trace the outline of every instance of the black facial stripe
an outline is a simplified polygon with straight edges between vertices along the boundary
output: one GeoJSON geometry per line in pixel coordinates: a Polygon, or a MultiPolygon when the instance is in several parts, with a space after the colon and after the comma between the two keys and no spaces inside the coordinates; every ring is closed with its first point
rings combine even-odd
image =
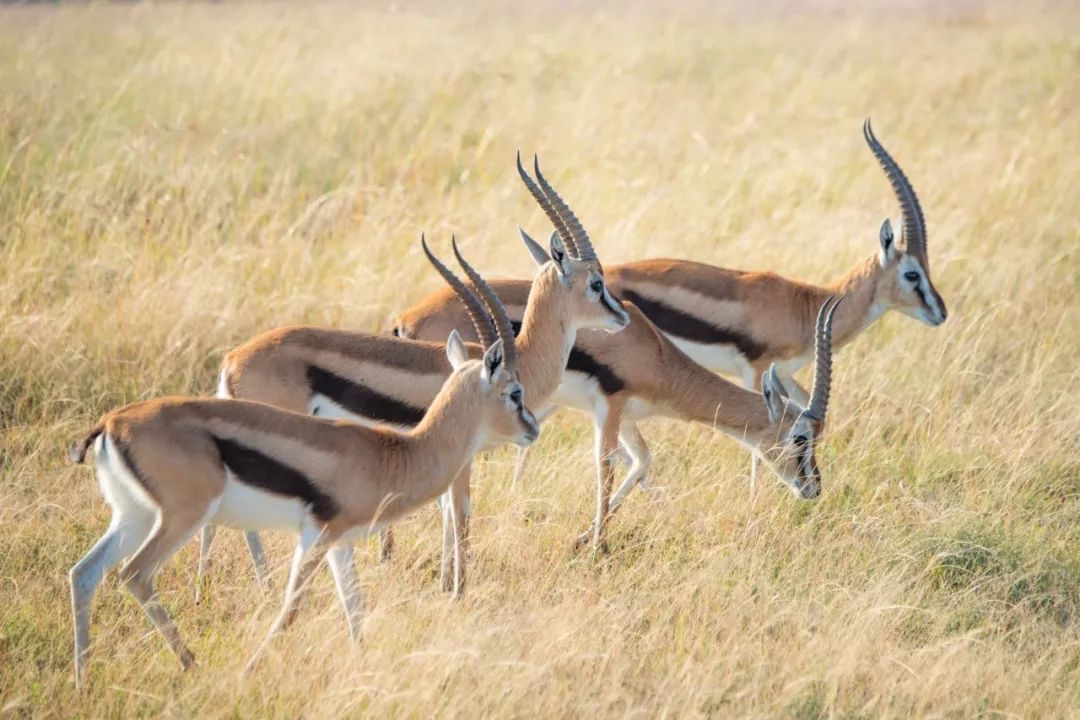
{"type": "Polygon", "coordinates": [[[647,317],[664,331],[673,335],[689,340],[706,344],[733,344],[748,361],[756,360],[764,354],[765,346],[746,333],[719,327],[657,301],[652,300],[632,290],[623,290],[622,298],[637,305],[647,317]]]}
{"type": "Polygon", "coordinates": [[[336,501],[319,490],[302,472],[232,439],[212,436],[216,444],[224,464],[235,477],[246,484],[280,495],[297,498],[310,508],[315,517],[324,522],[331,520],[340,510],[336,501]]]}
{"type": "Polygon", "coordinates": [[[378,421],[411,427],[419,423],[423,417],[425,410],[402,402],[316,366],[309,366],[307,372],[308,383],[312,392],[326,396],[350,412],[363,417],[378,421]]]}
{"type": "Polygon", "coordinates": [[[921,283],[916,283],[913,287],[914,292],[916,293],[921,303],[925,308],[929,310],[930,308],[923,290],[922,291],[921,283]]]}
{"type": "Polygon", "coordinates": [[[609,296],[609,293],[605,292],[601,292],[601,300],[605,307],[614,314],[620,316],[624,314],[624,310],[617,305],[609,296]]]}
{"type": "Polygon", "coordinates": [[[571,350],[565,369],[584,373],[597,380],[605,395],[612,395],[622,390],[625,386],[624,382],[617,376],[611,368],[599,362],[590,355],[575,345],[571,350]]]}

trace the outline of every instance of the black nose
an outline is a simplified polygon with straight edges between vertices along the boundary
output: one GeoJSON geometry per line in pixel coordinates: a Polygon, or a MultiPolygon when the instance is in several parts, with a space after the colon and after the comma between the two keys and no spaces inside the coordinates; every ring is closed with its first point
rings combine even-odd
{"type": "Polygon", "coordinates": [[[812,500],[817,498],[820,494],[820,482],[814,479],[806,481],[800,489],[801,498],[805,500],[812,500]]]}

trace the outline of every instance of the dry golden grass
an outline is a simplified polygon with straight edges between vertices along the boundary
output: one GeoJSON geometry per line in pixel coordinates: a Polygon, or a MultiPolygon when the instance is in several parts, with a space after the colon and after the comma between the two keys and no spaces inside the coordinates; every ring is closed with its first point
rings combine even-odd
{"type": "MultiPolygon", "coordinates": [[[[350,5],[83,5],[0,9],[0,461],[0,716],[412,716],[1065,717],[1080,708],[1080,307],[1077,198],[1080,176],[1080,25],[1074,8],[882,3],[852,11],[812,2],[790,13],[735,4],[664,11],[580,3],[570,10],[478,2],[456,8],[358,9],[350,5]],[[220,355],[258,330],[299,321],[372,329],[439,282],[416,250],[421,229],[441,248],[454,231],[481,270],[523,276],[532,268],[513,227],[547,230],[512,171],[514,149],[540,153],[548,173],[585,220],[606,262],[666,254],[826,281],[875,249],[879,220],[898,211],[858,131],[866,115],[920,190],[928,220],[934,276],[952,314],[939,330],[891,315],[838,355],[830,429],[820,453],[826,485],[820,502],[799,504],[774,481],[748,494],[746,453],[709,429],[659,421],[648,426],[663,502],[634,497],[613,524],[611,557],[570,559],[569,543],[589,517],[593,488],[588,425],[568,414],[547,426],[524,488],[510,489],[507,450],[480,461],[471,593],[451,604],[434,583],[438,530],[431,510],[403,524],[398,559],[382,568],[365,552],[360,567],[369,605],[364,647],[350,647],[327,578],[320,577],[299,622],[249,683],[237,677],[280,602],[254,587],[238,534],[221,533],[207,603],[192,604],[193,544],[160,574],[159,588],[200,660],[186,675],[112,576],[96,598],[91,685],[81,699],[73,692],[67,571],[108,524],[90,470],[67,463],[65,446],[108,408],[141,398],[211,392],[220,355]]],[[[280,589],[288,542],[271,543],[280,589]]]]}

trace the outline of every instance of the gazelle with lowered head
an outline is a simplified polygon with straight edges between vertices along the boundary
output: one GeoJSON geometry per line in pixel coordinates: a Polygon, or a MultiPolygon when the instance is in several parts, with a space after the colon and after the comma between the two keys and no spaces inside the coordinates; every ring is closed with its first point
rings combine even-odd
{"type": "MultiPolygon", "coordinates": [[[[770,272],[750,272],[716,267],[686,260],[650,259],[606,267],[606,279],[613,294],[634,304],[683,351],[706,368],[738,378],[748,388],[759,387],[764,371],[775,363],[778,376],[797,401],[806,403],[807,393],[794,379],[794,373],[809,364],[813,353],[815,313],[825,298],[833,294],[845,300],[836,317],[835,344],[839,347],[853,339],[887,311],[896,309],[933,327],[942,324],[947,316],[946,305],[930,279],[925,218],[914,189],[898,164],[875,137],[868,119],[863,125],[864,138],[891,185],[901,210],[901,235],[898,243],[888,218],[880,226],[878,251],[828,285],[815,285],[788,279],[770,272]]],[[[444,335],[447,329],[461,324],[460,310],[448,306],[448,293],[441,290],[397,317],[396,333],[421,339],[444,335]]],[[[504,279],[491,283],[514,319],[527,300],[528,283],[504,279]]]]}
{"type": "MultiPolygon", "coordinates": [[[[349,419],[367,424],[389,424],[407,428],[419,420],[451,368],[440,345],[391,336],[313,327],[287,327],[261,334],[229,353],[222,364],[219,395],[261,401],[296,411],[349,419]]],[[[540,268],[531,285],[516,342],[507,313],[490,287],[459,255],[458,259],[483,301],[477,299],[469,287],[453,281],[441,270],[453,289],[452,304],[471,318],[476,338],[483,341],[488,312],[494,319],[507,356],[520,363],[519,376],[531,399],[546,400],[560,384],[578,329],[599,328],[601,334],[621,330],[629,321],[625,310],[607,291],[593,248],[584,233],[567,231],[552,240],[550,254],[523,233],[524,242],[540,268]]],[[[470,506],[469,466],[465,466],[448,503],[444,504],[442,586],[459,594],[464,586],[463,546],[467,543],[470,506]]],[[[569,207],[552,205],[541,192],[538,199],[554,223],[560,224],[569,207]]],[[[518,172],[534,194],[539,192],[518,159],[518,172]]],[[[203,536],[202,553],[205,558],[212,535],[208,530],[203,536]]],[[[258,537],[248,533],[249,547],[259,549],[258,537]]],[[[384,541],[384,552],[388,552],[389,539],[384,541]]]]}
{"type": "Polygon", "coordinates": [[[92,444],[100,488],[113,513],[108,530],[70,572],[75,632],[76,685],[85,683],[89,644],[89,606],[104,573],[128,557],[119,576],[186,669],[195,659],[155,595],[153,581],[157,570],[204,524],[211,523],[246,530],[280,529],[299,536],[286,588],[283,608],[248,666],[254,663],[275,635],[292,623],[308,579],[324,557],[331,568],[353,638],[358,638],[363,603],[355,575],[351,541],[375,531],[446,492],[454,478],[477,450],[494,442],[533,443],[541,430],[524,403],[523,389],[501,338],[487,348],[481,361],[474,361],[458,335],[452,332],[443,350],[453,369],[415,427],[407,431],[316,418],[253,402],[219,399],[170,398],[140,402],[110,412],[70,448],[73,461],[81,462],[92,444]]]}
{"type": "MultiPolygon", "coordinates": [[[[649,450],[637,426],[638,422],[649,417],[662,416],[704,423],[733,437],[758,455],[801,499],[816,499],[822,487],[815,452],[823,430],[831,385],[831,345],[833,317],[842,299],[830,296],[820,305],[815,325],[815,382],[806,404],[793,399],[773,366],[764,374],[761,393],[740,387],[696,363],[663,333],[631,302],[624,303],[632,322],[616,336],[582,330],[574,350],[581,360],[580,369],[570,369],[550,404],[583,410],[593,414],[596,432],[597,500],[593,526],[576,540],[579,546],[591,540],[595,550],[604,547],[606,522],[632,488],[644,479],[650,462],[649,450]],[[632,458],[631,468],[614,495],[615,458],[620,440],[632,458]]],[[[535,404],[538,417],[550,410],[551,405],[535,404]]]]}

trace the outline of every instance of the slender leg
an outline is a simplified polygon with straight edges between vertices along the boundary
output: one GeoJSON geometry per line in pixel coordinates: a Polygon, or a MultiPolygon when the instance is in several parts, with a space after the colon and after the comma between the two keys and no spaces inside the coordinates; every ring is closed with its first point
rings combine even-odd
{"type": "Polygon", "coordinates": [[[531,446],[529,447],[518,447],[512,477],[512,487],[517,488],[522,486],[522,478],[530,454],[531,446]]]}
{"type": "Polygon", "coordinates": [[[605,533],[609,512],[611,491],[614,483],[615,459],[618,447],[618,430],[621,419],[621,403],[609,399],[606,411],[597,412],[595,428],[595,459],[597,466],[597,500],[594,520],[590,529],[577,538],[574,547],[580,547],[591,540],[594,553],[606,551],[605,533]]]}
{"type": "Polygon", "coordinates": [[[268,566],[264,550],[258,533],[254,531],[247,531],[243,534],[245,539],[258,583],[264,590],[269,588],[268,566]]]}
{"type": "Polygon", "coordinates": [[[635,422],[631,421],[624,421],[619,435],[622,446],[630,456],[631,466],[623,482],[613,495],[608,514],[613,515],[624,500],[627,494],[637,485],[650,494],[656,493],[656,489],[648,484],[648,474],[651,467],[651,453],[635,422]]]}
{"type": "Polygon", "coordinates": [[[206,573],[209,568],[210,551],[216,534],[216,526],[212,524],[206,524],[201,529],[199,535],[199,554],[195,581],[194,600],[197,605],[201,602],[201,595],[205,580],[206,573]]]}
{"type": "Polygon", "coordinates": [[[353,544],[345,543],[332,547],[327,553],[326,558],[335,582],[336,590],[345,612],[351,638],[355,642],[359,642],[364,608],[362,593],[357,578],[353,544]]]}
{"type": "Polygon", "coordinates": [[[379,557],[379,561],[384,564],[390,561],[393,553],[394,541],[393,529],[392,526],[387,526],[378,534],[379,557]]]}
{"type": "MultiPolygon", "coordinates": [[[[759,462],[759,456],[755,451],[751,450],[750,487],[751,494],[756,491],[756,481],[759,462]]],[[[763,373],[755,371],[743,377],[743,384],[746,389],[751,390],[759,390],[760,386],[760,378],[763,373]]]]}
{"type": "Polygon", "coordinates": [[[445,592],[451,592],[453,588],[453,551],[456,533],[453,523],[450,494],[449,490],[437,500],[437,504],[442,520],[442,540],[440,564],[440,587],[445,592]]]}
{"type": "Polygon", "coordinates": [[[442,498],[443,520],[443,551],[440,578],[443,591],[451,592],[454,598],[460,597],[464,591],[469,540],[469,521],[471,513],[471,464],[468,464],[454,479],[448,491],[442,498]]]}
{"type": "Polygon", "coordinates": [[[75,633],[75,644],[74,651],[76,688],[80,690],[85,683],[90,638],[89,634],[90,608],[94,594],[105,573],[141,546],[151,530],[154,518],[152,511],[146,511],[145,515],[130,515],[124,518],[115,513],[109,528],[91,549],[69,572],[69,577],[75,633]]]}
{"type": "Polygon", "coordinates": [[[454,569],[453,598],[459,598],[464,593],[466,580],[466,569],[470,543],[471,497],[471,462],[465,466],[452,483],[450,489],[450,503],[454,532],[454,569]]]}
{"type": "Polygon", "coordinates": [[[306,524],[302,531],[292,562],[289,578],[286,586],[283,606],[266,637],[249,661],[243,673],[248,674],[257,664],[277,633],[289,627],[295,618],[299,601],[311,576],[320,563],[334,539],[328,537],[312,524],[306,524]]]}
{"type": "MultiPolygon", "coordinates": [[[[524,448],[518,448],[512,478],[512,487],[516,488],[521,486],[522,479],[528,459],[530,455],[532,446],[524,448]]],[[[541,425],[555,408],[552,404],[538,409],[534,409],[534,416],[541,425]]]]}
{"type": "Polygon", "coordinates": [[[183,668],[187,669],[194,664],[194,657],[183,640],[173,620],[159,603],[154,592],[153,579],[160,566],[172,556],[201,526],[207,515],[205,508],[187,508],[183,515],[167,516],[159,512],[157,522],[144,543],[120,571],[120,577],[129,591],[137,600],[155,627],[163,636],[179,660],[183,668]]]}

